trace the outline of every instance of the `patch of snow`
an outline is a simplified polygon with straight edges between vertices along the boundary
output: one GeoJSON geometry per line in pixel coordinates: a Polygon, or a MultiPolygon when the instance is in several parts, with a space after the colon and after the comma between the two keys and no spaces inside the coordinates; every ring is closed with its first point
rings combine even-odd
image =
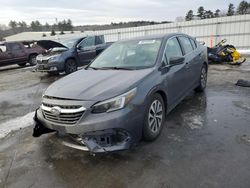
{"type": "Polygon", "coordinates": [[[10,133],[10,132],[19,130],[26,127],[33,125],[34,123],[33,119],[35,112],[30,112],[32,113],[29,113],[24,116],[13,119],[0,124],[0,139],[4,137],[10,133]]]}

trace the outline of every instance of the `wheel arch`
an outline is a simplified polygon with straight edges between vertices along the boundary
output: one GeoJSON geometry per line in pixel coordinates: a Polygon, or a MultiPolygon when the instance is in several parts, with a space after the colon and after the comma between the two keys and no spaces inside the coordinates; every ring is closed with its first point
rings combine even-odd
{"type": "Polygon", "coordinates": [[[79,64],[76,58],[71,56],[72,57],[67,57],[64,62],[64,67],[66,63],[68,60],[74,60],[76,63],[78,67],[79,65],[79,64]]]}
{"type": "Polygon", "coordinates": [[[36,53],[32,53],[28,55],[28,60],[29,60],[31,56],[35,55],[36,56],[39,54],[35,52],[36,53]]]}
{"type": "Polygon", "coordinates": [[[165,107],[165,111],[167,114],[168,110],[168,99],[167,94],[164,90],[159,87],[156,87],[152,89],[148,94],[148,96],[151,96],[155,94],[159,94],[163,99],[165,107]]]}

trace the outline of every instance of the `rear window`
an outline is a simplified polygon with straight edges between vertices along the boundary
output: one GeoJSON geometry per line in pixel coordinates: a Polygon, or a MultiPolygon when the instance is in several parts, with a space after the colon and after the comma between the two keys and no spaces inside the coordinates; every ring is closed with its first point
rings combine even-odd
{"type": "Polygon", "coordinates": [[[192,39],[190,39],[191,43],[193,47],[194,50],[195,48],[196,50],[197,46],[196,42],[192,39]]]}
{"type": "Polygon", "coordinates": [[[2,52],[6,52],[7,49],[5,45],[0,45],[0,54],[2,52]]]}
{"type": "Polygon", "coordinates": [[[191,43],[189,39],[190,38],[184,37],[178,37],[184,50],[184,53],[187,54],[193,51],[193,48],[191,43]]]}

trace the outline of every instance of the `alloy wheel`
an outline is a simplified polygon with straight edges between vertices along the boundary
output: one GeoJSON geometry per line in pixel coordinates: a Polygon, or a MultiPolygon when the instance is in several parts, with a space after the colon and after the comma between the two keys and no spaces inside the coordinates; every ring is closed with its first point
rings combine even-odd
{"type": "Polygon", "coordinates": [[[207,77],[207,72],[205,67],[203,67],[201,73],[201,85],[204,89],[206,87],[207,77]]]}
{"type": "Polygon", "coordinates": [[[148,119],[148,123],[150,130],[154,133],[155,133],[159,131],[161,127],[163,116],[163,107],[160,101],[158,100],[154,100],[151,105],[149,111],[148,119]]]}

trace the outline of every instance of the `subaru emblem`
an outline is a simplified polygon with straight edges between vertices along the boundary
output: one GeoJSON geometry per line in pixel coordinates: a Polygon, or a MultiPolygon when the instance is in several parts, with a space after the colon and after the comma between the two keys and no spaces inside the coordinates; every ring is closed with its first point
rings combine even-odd
{"type": "Polygon", "coordinates": [[[50,111],[53,115],[58,116],[59,116],[61,112],[61,108],[57,106],[53,107],[52,107],[50,111]]]}

